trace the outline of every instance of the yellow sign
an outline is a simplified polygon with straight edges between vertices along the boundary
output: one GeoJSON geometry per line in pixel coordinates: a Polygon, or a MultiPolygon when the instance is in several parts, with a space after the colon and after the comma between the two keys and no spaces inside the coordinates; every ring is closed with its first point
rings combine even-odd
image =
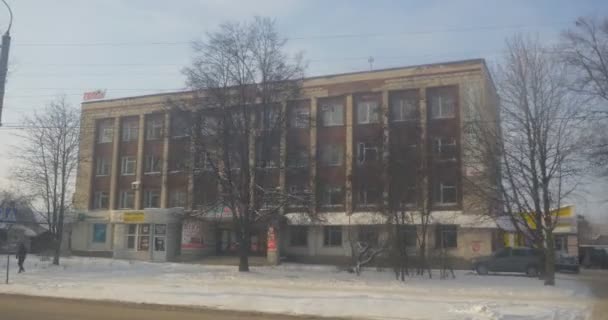
{"type": "MultiPolygon", "coordinates": [[[[551,214],[557,218],[556,227],[566,227],[572,225],[572,218],[574,218],[573,209],[573,205],[568,205],[570,206],[565,206],[560,208],[556,210],[551,210],[551,214]]],[[[532,229],[536,229],[536,222],[534,218],[534,214],[526,213],[522,213],[522,215],[526,221],[526,224],[532,229]]]]}
{"type": "Polygon", "coordinates": [[[124,212],[123,215],[123,222],[141,222],[145,221],[145,215],[143,211],[132,211],[128,212],[124,212]]]}

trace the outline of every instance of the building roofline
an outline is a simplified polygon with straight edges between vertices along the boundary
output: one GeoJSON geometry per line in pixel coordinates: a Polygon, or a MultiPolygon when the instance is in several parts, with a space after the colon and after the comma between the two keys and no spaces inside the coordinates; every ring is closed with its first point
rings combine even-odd
{"type": "MultiPolygon", "coordinates": [[[[420,68],[428,68],[433,67],[466,64],[476,64],[474,63],[482,64],[484,70],[487,74],[490,81],[494,89],[496,89],[495,85],[484,58],[477,58],[473,59],[458,60],[442,62],[414,65],[403,66],[372,70],[330,74],[302,78],[298,81],[316,80],[364,74],[373,74],[390,71],[402,70],[420,68]]],[[[104,102],[108,102],[132,99],[135,99],[151,97],[170,96],[178,94],[191,94],[200,90],[182,90],[180,91],[175,91],[159,93],[137,95],[124,97],[105,99],[86,101],[81,102],[82,105],[86,105],[104,102]]]]}

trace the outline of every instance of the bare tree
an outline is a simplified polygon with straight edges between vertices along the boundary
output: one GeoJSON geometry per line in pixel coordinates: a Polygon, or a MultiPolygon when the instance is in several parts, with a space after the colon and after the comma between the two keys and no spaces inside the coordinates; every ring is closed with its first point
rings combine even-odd
{"type": "Polygon", "coordinates": [[[478,116],[467,123],[467,153],[474,163],[499,163],[499,166],[487,166],[482,172],[487,179],[476,178],[477,191],[492,202],[499,203],[498,212],[504,213],[515,228],[544,253],[544,277],[546,285],[554,285],[554,248],[553,231],[557,222],[557,210],[578,186],[581,172],[585,169],[580,165],[580,153],[583,147],[580,141],[580,132],[584,119],[575,97],[569,89],[566,71],[558,59],[536,41],[517,36],[507,40],[507,48],[503,63],[499,65],[495,73],[500,97],[499,116],[495,118],[478,116]],[[501,181],[497,185],[491,181],[501,181]]]}
{"type": "Polygon", "coordinates": [[[576,20],[574,29],[570,29],[563,32],[559,50],[562,59],[571,68],[573,77],[571,87],[573,91],[589,98],[591,107],[589,116],[590,128],[588,137],[591,147],[589,154],[591,160],[603,173],[608,175],[608,137],[604,134],[598,134],[608,130],[608,109],[605,104],[608,100],[608,18],[601,19],[582,17],[576,20]]]}
{"type": "Polygon", "coordinates": [[[36,199],[41,200],[41,210],[49,231],[54,236],[54,253],[53,264],[58,265],[62,240],[65,215],[71,202],[72,182],[78,162],[78,153],[80,122],[80,115],[78,110],[70,107],[64,97],[51,102],[40,112],[23,119],[24,129],[19,135],[24,142],[18,146],[15,154],[16,166],[14,173],[17,180],[24,184],[36,199]]]}
{"type": "Polygon", "coordinates": [[[274,20],[257,17],[251,21],[244,23],[226,23],[221,25],[218,31],[208,34],[206,40],[194,43],[195,58],[191,66],[184,70],[188,80],[188,85],[201,94],[194,104],[186,107],[190,119],[194,154],[193,165],[196,174],[206,174],[211,176],[219,185],[219,196],[206,204],[201,210],[203,214],[218,207],[230,209],[240,257],[239,271],[249,271],[248,260],[252,227],[256,223],[266,225],[277,222],[288,203],[305,202],[306,198],[303,194],[289,194],[278,185],[277,173],[286,152],[281,146],[281,134],[286,126],[286,102],[298,98],[303,68],[300,55],[293,59],[285,53],[286,40],[277,33],[274,20]]]}

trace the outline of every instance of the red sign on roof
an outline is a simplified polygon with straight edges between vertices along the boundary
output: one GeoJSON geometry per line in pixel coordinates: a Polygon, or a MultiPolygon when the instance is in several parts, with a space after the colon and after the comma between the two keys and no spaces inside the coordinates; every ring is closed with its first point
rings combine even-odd
{"type": "Polygon", "coordinates": [[[95,91],[85,92],[83,96],[83,100],[86,101],[92,100],[103,99],[105,96],[105,90],[97,90],[95,91]]]}

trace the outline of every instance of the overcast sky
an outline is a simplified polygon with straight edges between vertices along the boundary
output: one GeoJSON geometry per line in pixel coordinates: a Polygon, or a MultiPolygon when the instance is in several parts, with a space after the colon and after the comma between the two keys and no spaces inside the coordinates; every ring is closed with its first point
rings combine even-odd
{"type": "MultiPolygon", "coordinates": [[[[51,1],[29,0],[8,0],[14,12],[8,85],[2,122],[8,124],[19,124],[24,116],[59,95],[65,95],[74,106],[79,107],[83,91],[106,89],[110,98],[176,90],[184,87],[184,79],[180,71],[191,59],[190,41],[199,38],[223,21],[250,19],[254,14],[276,18],[279,30],[289,39],[289,51],[302,51],[309,63],[308,76],[370,69],[367,57],[374,57],[373,69],[472,58],[485,58],[491,65],[500,59],[506,37],[518,32],[532,33],[549,45],[558,39],[560,31],[572,26],[577,16],[608,16],[608,1],[309,1],[271,0],[267,1],[181,0],[168,1],[150,0],[57,0],[51,1]]],[[[600,201],[608,200],[608,185],[596,183],[586,185],[588,193],[584,193],[576,200],[578,212],[594,217],[598,221],[608,223],[608,205],[600,205],[600,201]]],[[[10,187],[10,149],[17,141],[14,135],[16,129],[0,128],[0,187],[10,187]]],[[[4,33],[8,20],[6,10],[0,6],[0,29],[4,33]]]]}

